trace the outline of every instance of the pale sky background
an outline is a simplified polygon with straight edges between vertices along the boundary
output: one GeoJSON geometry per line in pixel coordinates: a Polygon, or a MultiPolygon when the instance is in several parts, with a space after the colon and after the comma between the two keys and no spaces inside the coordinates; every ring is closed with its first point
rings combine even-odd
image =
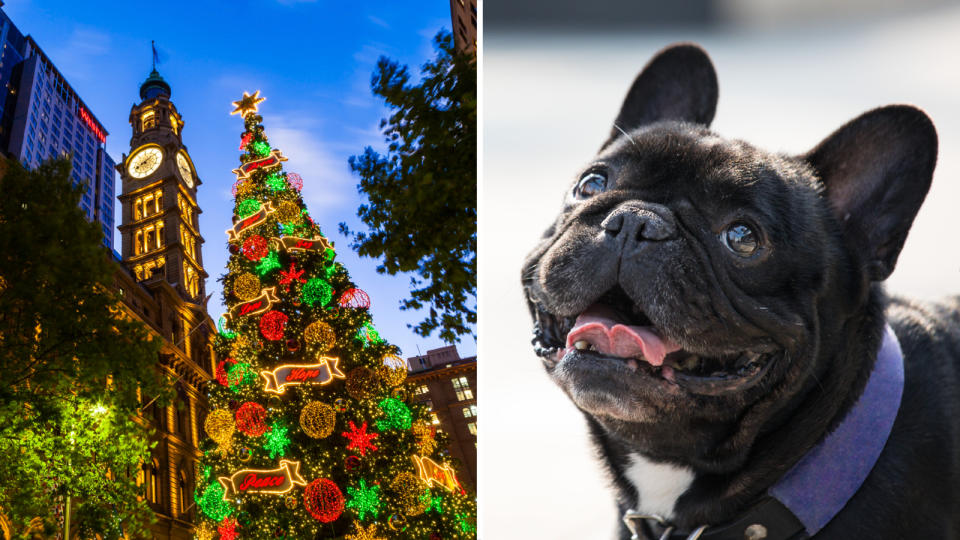
{"type": "MultiPolygon", "coordinates": [[[[373,321],[384,338],[401,348],[405,357],[445,344],[435,337],[423,340],[405,326],[420,320],[416,313],[399,311],[399,301],[409,290],[409,277],[377,275],[375,259],[359,259],[336,227],[343,220],[353,229],[363,229],[355,210],[364,201],[355,190],[359,179],[351,174],[346,160],[370,145],[381,152],[385,147],[377,125],[389,112],[370,92],[370,78],[381,54],[417,69],[434,55],[432,39],[441,28],[450,29],[449,3],[445,0],[337,2],[330,0],[167,1],[162,3],[47,0],[12,0],[2,7],[24,35],[30,33],[109,132],[107,151],[117,162],[129,148],[131,130],[128,120],[131,105],[139,101],[138,89],[151,70],[150,41],[155,39],[165,58],[157,69],[173,89],[171,99],[186,121],[182,136],[203,183],[198,190],[204,266],[208,273],[207,292],[214,294],[208,307],[215,321],[224,311],[218,278],[224,273],[228,257],[225,230],[231,225],[233,173],[238,161],[242,119],[229,114],[242,92],[258,90],[268,99],[260,107],[269,141],[289,158],[283,167],[304,177],[303,195],[312,217],[337,247],[337,259],[347,267],[355,283],[371,295],[373,321]]],[[[458,347],[462,356],[476,355],[476,342],[469,336],[458,347]]],[[[121,219],[117,203],[115,225],[121,219]]]]}

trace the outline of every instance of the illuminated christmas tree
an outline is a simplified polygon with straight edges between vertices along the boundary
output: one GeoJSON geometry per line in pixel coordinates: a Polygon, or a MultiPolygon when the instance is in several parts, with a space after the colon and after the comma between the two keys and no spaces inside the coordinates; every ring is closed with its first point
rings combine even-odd
{"type": "Polygon", "coordinates": [[[195,498],[201,514],[196,533],[197,539],[342,538],[347,540],[402,539],[446,540],[476,538],[476,509],[474,497],[461,488],[422,406],[411,404],[405,383],[406,367],[397,349],[378,336],[369,313],[370,298],[352,282],[345,268],[336,261],[334,247],[309,216],[300,194],[303,182],[297,174],[283,172],[283,153],[269,144],[257,109],[263,99],[257,92],[234,103],[245,122],[240,148],[243,152],[236,174],[234,224],[227,232],[231,257],[222,283],[227,309],[216,342],[219,364],[209,391],[211,409],[204,422],[203,458],[199,468],[195,498]]]}

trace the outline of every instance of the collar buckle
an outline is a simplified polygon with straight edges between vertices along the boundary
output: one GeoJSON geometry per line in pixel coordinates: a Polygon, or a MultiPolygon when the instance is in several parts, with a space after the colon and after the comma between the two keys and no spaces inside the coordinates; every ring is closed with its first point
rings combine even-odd
{"type": "MultiPolygon", "coordinates": [[[[661,516],[657,514],[645,514],[632,510],[627,510],[622,517],[624,523],[632,535],[630,540],[643,540],[646,535],[642,528],[641,524],[648,521],[660,526],[664,530],[658,540],[669,540],[677,528],[661,516]]],[[[708,527],[707,525],[703,525],[693,530],[686,538],[686,540],[697,540],[701,537],[708,527]]]]}

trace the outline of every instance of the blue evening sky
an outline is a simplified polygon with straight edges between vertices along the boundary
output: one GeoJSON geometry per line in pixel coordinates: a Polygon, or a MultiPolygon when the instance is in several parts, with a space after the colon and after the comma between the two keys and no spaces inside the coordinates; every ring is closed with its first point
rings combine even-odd
{"type": "MultiPolygon", "coordinates": [[[[215,321],[224,310],[218,277],[224,273],[228,254],[224,230],[231,225],[233,168],[237,167],[242,120],[229,114],[242,92],[258,90],[268,99],[260,106],[268,138],[289,158],[284,170],[299,173],[304,179],[303,195],[312,217],[337,245],[338,260],[348,267],[354,282],[371,295],[374,322],[383,337],[402,348],[405,357],[444,345],[439,339],[417,337],[405,324],[419,322],[417,314],[398,310],[399,301],[409,291],[409,277],[376,274],[376,260],[358,258],[336,227],[343,220],[355,229],[363,229],[355,210],[363,201],[356,189],[358,178],[351,174],[346,160],[369,145],[381,151],[385,148],[377,124],[389,113],[380,100],[371,95],[369,81],[381,54],[416,68],[433,56],[432,37],[442,28],[450,29],[449,3],[445,0],[347,2],[328,0],[270,0],[131,2],[84,2],[53,0],[11,0],[2,7],[23,33],[32,35],[109,132],[106,149],[117,162],[129,148],[129,107],[139,101],[138,88],[151,70],[150,40],[156,40],[163,57],[158,70],[172,88],[172,99],[185,120],[183,138],[203,183],[198,190],[204,265],[209,274],[206,291],[213,294],[209,307],[215,321]]],[[[457,346],[463,356],[476,354],[476,342],[471,337],[457,346]]],[[[119,223],[120,211],[117,203],[115,220],[119,223]]]]}

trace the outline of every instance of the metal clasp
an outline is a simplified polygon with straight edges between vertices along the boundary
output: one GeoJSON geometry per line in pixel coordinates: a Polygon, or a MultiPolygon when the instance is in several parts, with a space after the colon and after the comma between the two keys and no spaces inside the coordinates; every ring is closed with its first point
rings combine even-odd
{"type": "MultiPolygon", "coordinates": [[[[624,523],[632,535],[630,540],[644,540],[640,535],[640,521],[645,520],[651,520],[664,527],[664,531],[658,540],[669,540],[670,535],[675,531],[675,527],[660,515],[654,514],[643,514],[634,510],[627,510],[622,517],[624,523]]],[[[698,540],[709,526],[703,525],[696,529],[687,536],[686,540],[698,540]]]]}

